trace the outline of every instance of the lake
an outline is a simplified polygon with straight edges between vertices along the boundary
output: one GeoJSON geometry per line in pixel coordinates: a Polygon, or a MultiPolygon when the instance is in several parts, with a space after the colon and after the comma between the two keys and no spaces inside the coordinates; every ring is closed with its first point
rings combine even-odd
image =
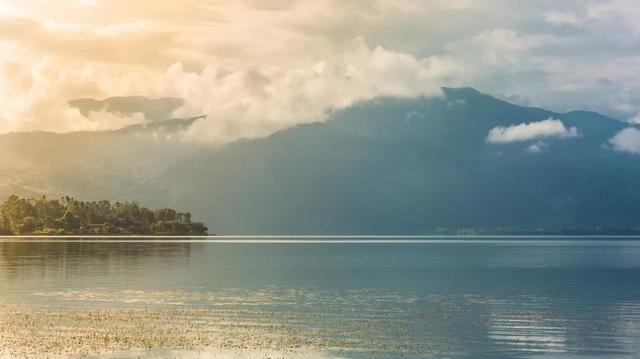
{"type": "Polygon", "coordinates": [[[276,357],[361,358],[635,358],[640,352],[640,241],[619,238],[487,239],[315,239],[239,239],[204,241],[156,240],[23,240],[7,238],[0,243],[0,358],[29,357],[158,357],[195,358],[221,357],[246,358],[276,357]]]}

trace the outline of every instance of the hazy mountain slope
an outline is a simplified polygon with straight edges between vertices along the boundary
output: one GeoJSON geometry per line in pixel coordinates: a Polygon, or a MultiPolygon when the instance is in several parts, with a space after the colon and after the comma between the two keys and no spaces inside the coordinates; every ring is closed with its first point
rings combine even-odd
{"type": "Polygon", "coordinates": [[[515,106],[469,89],[447,89],[445,99],[383,99],[359,104],[334,114],[327,123],[296,127],[261,140],[234,144],[218,151],[203,151],[188,162],[180,163],[145,187],[158,189],[165,195],[154,200],[191,208],[198,213],[206,213],[205,221],[222,233],[427,233],[439,227],[491,227],[506,226],[564,228],[604,225],[609,226],[640,226],[636,213],[640,206],[640,196],[634,185],[640,178],[639,158],[607,149],[602,145],[627,124],[595,114],[579,112],[556,114],[545,110],[515,106]],[[541,153],[533,154],[526,151],[533,141],[508,144],[491,144],[486,141],[488,132],[496,126],[543,120],[551,117],[563,120],[567,126],[577,126],[580,137],[565,139],[548,139],[541,153]]]}
{"type": "Polygon", "coordinates": [[[135,125],[115,131],[95,132],[80,132],[65,134],[41,132],[11,133],[0,136],[0,188],[0,198],[13,193],[28,196],[44,194],[52,196],[71,194],[86,199],[137,199],[135,191],[139,183],[159,175],[175,162],[184,160],[197,150],[195,146],[175,139],[175,132],[193,123],[196,119],[158,121],[145,126],[135,125]]]}
{"type": "Polygon", "coordinates": [[[238,142],[222,147],[202,147],[176,140],[173,134],[186,128],[197,119],[173,120],[108,132],[88,132],[60,135],[44,133],[20,133],[0,136],[0,171],[6,175],[0,178],[0,196],[14,192],[22,194],[72,194],[83,198],[134,199],[150,206],[169,206],[194,211],[195,219],[205,221],[216,233],[259,234],[404,234],[428,233],[438,228],[492,228],[504,226],[531,228],[558,229],[601,226],[618,227],[640,227],[640,191],[636,190],[640,177],[640,156],[613,151],[608,142],[616,133],[631,125],[591,112],[555,113],[541,109],[516,106],[467,88],[446,90],[443,98],[381,99],[360,103],[332,114],[327,122],[294,127],[259,140],[238,142]],[[577,134],[563,138],[548,138],[509,143],[489,143],[487,139],[490,129],[549,119],[560,119],[567,128],[576,127],[577,134]]]}

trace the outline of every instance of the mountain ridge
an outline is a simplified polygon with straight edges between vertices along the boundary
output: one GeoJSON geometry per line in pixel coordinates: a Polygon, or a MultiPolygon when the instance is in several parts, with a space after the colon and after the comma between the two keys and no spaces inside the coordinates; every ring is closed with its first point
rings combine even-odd
{"type": "MultiPolygon", "coordinates": [[[[261,139],[239,141],[216,147],[152,137],[152,130],[141,125],[135,135],[119,132],[95,134],[90,133],[62,136],[56,147],[50,150],[62,159],[50,166],[37,156],[47,150],[33,148],[21,153],[12,149],[16,156],[24,158],[26,172],[0,181],[0,194],[19,188],[47,188],[48,194],[70,194],[84,198],[132,199],[153,207],[189,208],[221,234],[418,234],[433,233],[442,228],[463,229],[515,228],[554,231],[570,228],[640,228],[640,219],[634,215],[640,208],[640,197],[634,185],[640,179],[639,156],[616,151],[608,142],[620,131],[635,126],[594,112],[574,111],[559,113],[538,108],[518,106],[468,88],[456,89],[444,88],[442,97],[424,98],[381,98],[357,103],[345,109],[332,111],[326,121],[294,126],[261,139]],[[489,142],[488,133],[497,127],[531,131],[551,131],[540,123],[545,121],[554,126],[551,135],[501,143],[489,142]],[[57,179],[46,183],[36,179],[48,177],[57,179]],[[573,136],[569,131],[573,126],[577,132],[573,136]]],[[[7,148],[8,139],[0,135],[0,149],[7,148]]]]}
{"type": "Polygon", "coordinates": [[[97,112],[104,111],[122,115],[131,115],[137,113],[141,113],[145,116],[145,120],[150,122],[167,120],[171,119],[173,112],[184,105],[184,100],[179,98],[170,97],[158,98],[149,98],[142,96],[117,96],[99,100],[91,98],[83,98],[71,100],[68,102],[71,107],[78,109],[84,117],[89,117],[92,112],[97,112]]]}

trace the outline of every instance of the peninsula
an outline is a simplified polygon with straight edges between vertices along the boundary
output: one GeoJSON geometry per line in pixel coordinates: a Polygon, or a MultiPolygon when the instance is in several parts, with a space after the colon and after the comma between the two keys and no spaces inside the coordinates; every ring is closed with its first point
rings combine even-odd
{"type": "Polygon", "coordinates": [[[67,196],[57,199],[50,199],[44,196],[36,199],[32,198],[21,198],[15,195],[10,195],[0,206],[0,234],[5,235],[156,235],[160,236],[183,235],[207,235],[208,229],[205,224],[192,221],[190,213],[168,208],[152,210],[133,202],[83,201],[67,196]]]}

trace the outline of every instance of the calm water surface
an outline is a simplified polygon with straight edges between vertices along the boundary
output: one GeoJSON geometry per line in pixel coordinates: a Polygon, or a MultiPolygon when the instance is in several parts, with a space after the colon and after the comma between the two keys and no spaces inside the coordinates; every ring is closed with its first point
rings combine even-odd
{"type": "MultiPolygon", "coordinates": [[[[573,358],[577,357],[634,358],[640,354],[640,241],[603,238],[599,240],[534,240],[422,241],[411,243],[248,243],[156,242],[0,241],[0,305],[16,304],[50,308],[207,307],[305,315],[315,319],[298,323],[312,333],[332,333],[326,327],[339,327],[355,321],[390,323],[384,327],[361,332],[373,343],[395,340],[383,330],[399,330],[403,339],[422,349],[401,353],[406,357],[493,358],[573,358]]],[[[391,344],[375,355],[392,358],[401,354],[391,344]]],[[[367,347],[341,353],[347,357],[368,357],[367,347]]]]}

